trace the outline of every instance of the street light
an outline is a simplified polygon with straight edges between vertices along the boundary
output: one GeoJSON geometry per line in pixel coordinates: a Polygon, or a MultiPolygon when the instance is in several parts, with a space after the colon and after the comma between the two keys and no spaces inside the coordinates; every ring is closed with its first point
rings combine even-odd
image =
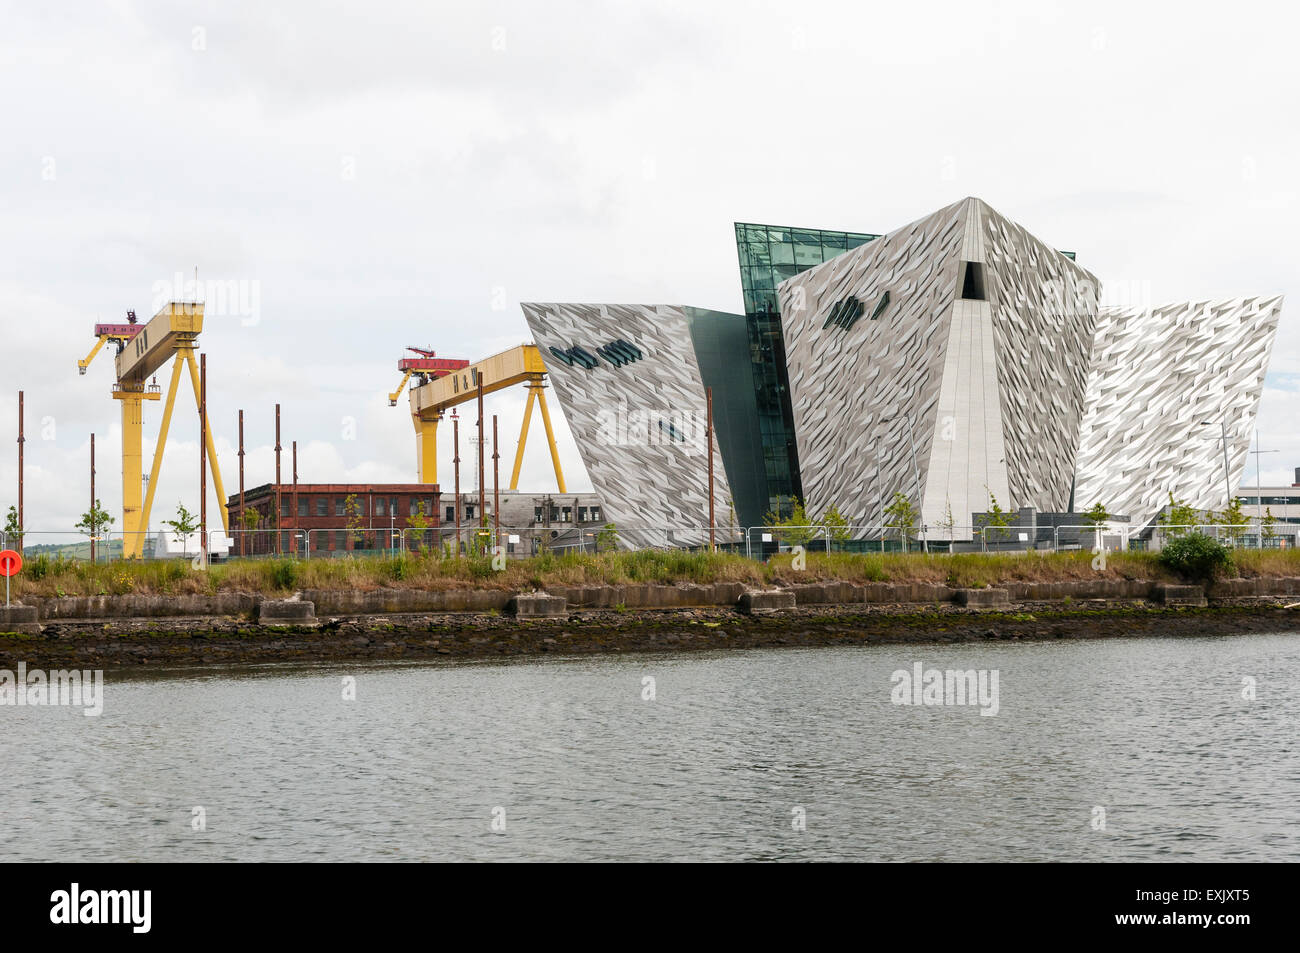
{"type": "Polygon", "coordinates": [[[1259,525],[1259,533],[1258,540],[1259,548],[1263,549],[1263,519],[1262,486],[1260,471],[1260,455],[1266,453],[1279,453],[1280,450],[1260,450],[1258,434],[1256,430],[1255,437],[1256,450],[1251,451],[1256,457],[1257,481],[1257,521],[1259,525]]]}
{"type": "Polygon", "coordinates": [[[878,509],[880,525],[881,552],[884,553],[884,517],[883,496],[881,486],[881,477],[880,452],[879,448],[880,442],[879,434],[877,433],[875,439],[875,468],[878,502],[878,509]]]}
{"type": "MultiPolygon", "coordinates": [[[[919,469],[917,463],[916,450],[910,417],[902,414],[894,414],[889,417],[881,418],[880,423],[888,423],[900,418],[907,424],[914,474],[915,488],[917,496],[917,515],[921,523],[921,532],[923,551],[928,553],[928,544],[922,508],[923,503],[919,480],[919,469]]],[[[877,436],[877,460],[878,496],[880,492],[879,483],[879,436],[877,436]]],[[[883,550],[883,534],[882,536],[882,552],[883,550]]]]}
{"type": "MultiPolygon", "coordinates": [[[[1226,428],[1226,421],[1221,418],[1220,422],[1223,452],[1225,491],[1227,495],[1225,506],[1230,507],[1233,499],[1230,485],[1228,455],[1226,428]]],[[[1214,421],[1202,421],[1200,426],[1212,426],[1214,421]]]]}

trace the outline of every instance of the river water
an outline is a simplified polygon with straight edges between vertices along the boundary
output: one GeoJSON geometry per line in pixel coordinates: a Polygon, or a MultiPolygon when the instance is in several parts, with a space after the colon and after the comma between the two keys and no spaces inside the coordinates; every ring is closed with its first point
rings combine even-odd
{"type": "Polygon", "coordinates": [[[1300,797],[1300,637],[1265,636],[767,650],[463,663],[244,667],[122,674],[107,672],[101,717],[70,707],[0,707],[0,818],[6,860],[881,860],[886,861],[1297,860],[1300,856],[1296,819],[1300,797]],[[997,672],[997,714],[983,716],[978,705],[896,705],[894,671],[929,668],[997,672]],[[345,700],[345,677],[355,678],[355,700],[345,700]]]}

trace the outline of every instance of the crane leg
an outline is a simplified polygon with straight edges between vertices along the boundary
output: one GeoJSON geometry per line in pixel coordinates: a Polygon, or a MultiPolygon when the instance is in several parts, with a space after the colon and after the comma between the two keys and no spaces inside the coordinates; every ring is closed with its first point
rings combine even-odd
{"type": "Polygon", "coordinates": [[[539,407],[543,421],[557,482],[559,493],[567,492],[549,415],[544,393],[539,386],[537,396],[539,407]]]}
{"type": "Polygon", "coordinates": [[[509,489],[513,491],[517,489],[526,443],[533,405],[535,399],[536,385],[531,382],[528,386],[528,393],[524,415],[510,482],[509,489]]]}
{"type": "MultiPolygon", "coordinates": [[[[218,500],[218,510],[220,514],[224,535],[229,536],[227,501],[216,455],[210,425],[202,438],[206,443],[208,462],[218,500]]],[[[185,359],[189,369],[197,409],[201,402],[201,391],[198,367],[192,351],[185,351],[185,359]]]]}
{"type": "Polygon", "coordinates": [[[124,394],[118,398],[121,404],[122,437],[123,555],[125,559],[137,558],[142,554],[143,544],[142,534],[144,527],[140,520],[142,509],[142,395],[124,394]]]}
{"type": "Polygon", "coordinates": [[[141,533],[148,526],[163,454],[182,369],[182,360],[178,355],[173,362],[173,368],[151,469],[149,484],[140,518],[140,527],[141,533]]]}
{"type": "Polygon", "coordinates": [[[430,420],[425,420],[413,414],[413,421],[416,433],[418,482],[422,483],[433,484],[438,483],[437,470],[437,430],[442,414],[437,414],[430,420]]]}

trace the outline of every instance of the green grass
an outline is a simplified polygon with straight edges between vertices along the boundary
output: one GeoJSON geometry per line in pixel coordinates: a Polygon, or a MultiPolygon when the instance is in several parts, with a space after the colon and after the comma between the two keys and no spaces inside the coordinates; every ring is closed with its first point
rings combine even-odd
{"type": "MultiPolygon", "coordinates": [[[[945,584],[953,587],[978,588],[1013,582],[1043,582],[1103,578],[1175,581],[1177,577],[1161,565],[1155,553],[1108,554],[1105,571],[1093,570],[1091,553],[959,554],[807,554],[804,570],[794,570],[789,556],[777,556],[765,564],[738,555],[659,551],[548,555],[508,561],[505,571],[494,571],[490,558],[438,558],[432,555],[370,556],[302,561],[286,558],[216,564],[205,571],[194,570],[185,560],[100,564],[43,554],[29,560],[23,572],[12,580],[14,596],[204,593],[222,591],[277,593],[301,589],[409,589],[501,588],[514,591],[551,586],[737,582],[753,585],[829,581],[945,584]]],[[[1234,572],[1243,576],[1300,576],[1300,550],[1238,551],[1234,555],[1234,572]]]]}

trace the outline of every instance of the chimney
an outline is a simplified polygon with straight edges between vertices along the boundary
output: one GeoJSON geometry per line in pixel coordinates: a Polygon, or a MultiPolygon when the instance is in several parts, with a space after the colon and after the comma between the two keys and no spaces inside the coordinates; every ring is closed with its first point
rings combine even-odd
{"type": "Polygon", "coordinates": [[[1300,487],[1300,467],[1295,467],[1295,483],[1293,483],[1293,486],[1300,487]]]}

